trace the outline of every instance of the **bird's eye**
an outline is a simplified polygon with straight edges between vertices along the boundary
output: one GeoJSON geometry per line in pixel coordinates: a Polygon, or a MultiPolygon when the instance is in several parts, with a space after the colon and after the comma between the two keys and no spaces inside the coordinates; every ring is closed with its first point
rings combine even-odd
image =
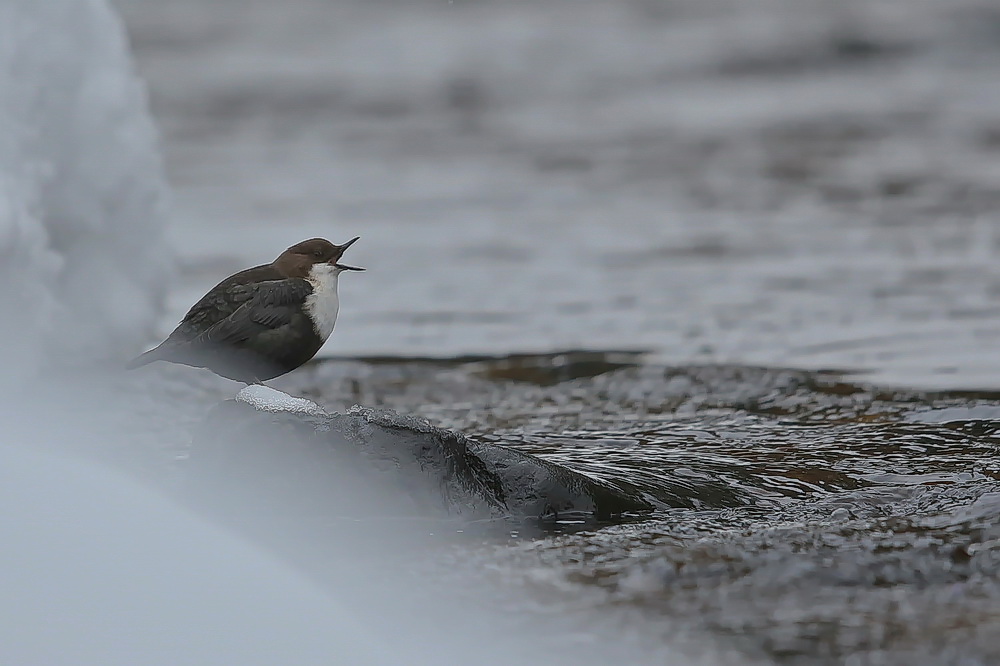
{"type": "Polygon", "coordinates": [[[313,255],[317,258],[322,258],[323,254],[324,253],[320,250],[315,250],[313,253],[313,255]]]}

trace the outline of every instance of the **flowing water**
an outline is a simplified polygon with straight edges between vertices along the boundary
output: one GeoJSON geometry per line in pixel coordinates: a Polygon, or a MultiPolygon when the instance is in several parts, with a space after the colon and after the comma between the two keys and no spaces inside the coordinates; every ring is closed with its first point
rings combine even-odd
{"type": "MultiPolygon", "coordinates": [[[[473,565],[560,608],[597,608],[615,617],[623,611],[665,619],[656,631],[667,641],[709,628],[723,644],[731,640],[743,654],[793,663],[840,663],[852,656],[862,663],[990,663],[1000,655],[996,545],[1000,531],[999,394],[987,392],[937,392],[881,389],[837,374],[735,366],[658,366],[621,354],[568,353],[553,356],[483,359],[460,362],[327,362],[288,379],[285,387],[327,398],[335,405],[362,402],[418,413],[477,438],[521,448],[618,485],[638,489],[659,509],[598,530],[565,524],[545,539],[523,538],[475,550],[473,565]]],[[[468,564],[469,544],[461,544],[455,558],[468,564]]]]}
{"type": "Polygon", "coordinates": [[[230,0],[119,0],[163,135],[176,202],[172,232],[184,269],[164,330],[217,278],[310,236],[362,237],[349,256],[370,272],[342,280],[342,314],[325,359],[273,383],[339,410],[357,404],[391,407],[483,440],[514,446],[646,495],[657,511],[602,527],[562,524],[542,537],[518,532],[451,544],[440,558],[498,581],[512,592],[509,602],[631,626],[646,639],[684,642],[694,660],[712,645],[741,661],[797,663],[995,663],[1000,657],[999,519],[1000,313],[1000,12],[986,0],[731,1],[357,2],[230,0]]]}

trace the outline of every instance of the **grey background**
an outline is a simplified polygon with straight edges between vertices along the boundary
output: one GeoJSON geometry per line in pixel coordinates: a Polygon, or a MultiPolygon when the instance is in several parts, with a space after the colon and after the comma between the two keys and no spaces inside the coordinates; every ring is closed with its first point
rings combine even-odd
{"type": "Polygon", "coordinates": [[[323,354],[451,355],[468,352],[546,351],[567,348],[648,349],[669,362],[732,362],[815,368],[860,368],[881,382],[941,387],[997,386],[1000,285],[996,262],[1000,170],[1000,9],[985,0],[551,0],[533,1],[119,0],[162,133],[174,199],[171,234],[184,264],[163,332],[210,286],[230,271],[270,260],[288,244],[319,234],[339,241],[362,235],[350,258],[370,271],[343,279],[341,320],[323,354]]]}

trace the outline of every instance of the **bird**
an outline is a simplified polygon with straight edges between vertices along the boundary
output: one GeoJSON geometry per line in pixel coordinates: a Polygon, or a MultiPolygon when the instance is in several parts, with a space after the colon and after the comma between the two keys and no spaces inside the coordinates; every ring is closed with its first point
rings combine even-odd
{"type": "Polygon", "coordinates": [[[356,237],[339,246],[321,237],[306,240],[289,247],[271,263],[246,269],[224,279],[191,307],[180,323],[161,344],[130,361],[126,368],[135,369],[155,361],[162,361],[208,369],[220,376],[250,385],[259,384],[292,371],[312,359],[333,332],[339,309],[338,282],[340,273],[366,269],[338,263],[344,252],[360,238],[356,237]]]}

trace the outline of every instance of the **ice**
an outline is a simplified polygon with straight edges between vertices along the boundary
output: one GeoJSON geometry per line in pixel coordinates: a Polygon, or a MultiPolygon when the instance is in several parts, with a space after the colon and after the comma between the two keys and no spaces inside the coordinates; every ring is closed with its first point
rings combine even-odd
{"type": "Polygon", "coordinates": [[[348,409],[347,414],[360,416],[370,423],[394,429],[406,429],[418,432],[431,433],[438,430],[426,420],[412,416],[398,413],[387,409],[376,409],[364,407],[360,405],[354,405],[348,409]]]}
{"type": "Polygon", "coordinates": [[[0,336],[4,349],[0,389],[49,365],[84,364],[126,357],[148,337],[159,311],[174,260],[164,243],[166,190],[155,131],[148,111],[145,88],[134,73],[124,28],[105,0],[3,0],[0,4],[0,284],[0,336]]]}
{"type": "Polygon", "coordinates": [[[325,410],[317,404],[307,399],[296,397],[263,385],[256,384],[246,386],[236,396],[237,401],[251,406],[258,410],[270,412],[289,412],[320,416],[328,414],[325,410]]]}

